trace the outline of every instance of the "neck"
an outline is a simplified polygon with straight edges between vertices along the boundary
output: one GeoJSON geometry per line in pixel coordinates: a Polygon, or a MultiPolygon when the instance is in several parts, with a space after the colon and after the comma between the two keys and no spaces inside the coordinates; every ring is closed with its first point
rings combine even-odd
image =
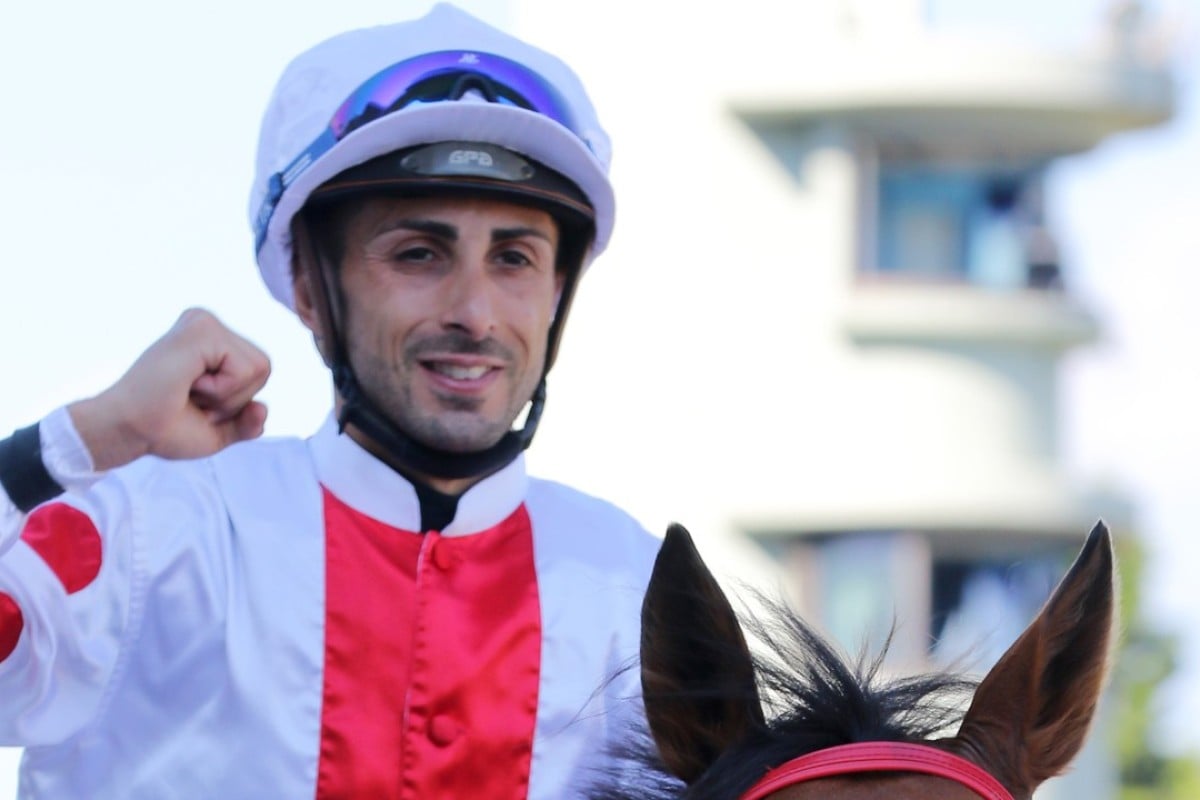
{"type": "Polygon", "coordinates": [[[463,478],[440,478],[413,470],[397,463],[391,457],[387,450],[361,431],[357,426],[350,424],[346,426],[346,434],[364,449],[412,482],[432,489],[442,494],[456,497],[462,494],[469,488],[483,479],[486,475],[471,476],[463,478]]]}

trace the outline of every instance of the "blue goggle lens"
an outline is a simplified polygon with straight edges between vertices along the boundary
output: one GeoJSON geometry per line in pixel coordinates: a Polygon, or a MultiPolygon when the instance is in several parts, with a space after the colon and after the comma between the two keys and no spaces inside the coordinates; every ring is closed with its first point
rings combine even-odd
{"type": "Polygon", "coordinates": [[[519,63],[493,54],[457,50],[426,53],[390,66],[368,79],[342,103],[332,117],[326,130],[280,173],[271,176],[266,197],[256,217],[256,252],[263,247],[270,219],[284,190],[315,161],[350,133],[374,120],[413,105],[457,100],[471,92],[476,92],[487,101],[522,108],[545,116],[562,125],[586,143],[565,99],[542,76],[519,63]]]}
{"type": "Polygon", "coordinates": [[[335,112],[328,126],[337,141],[366,122],[413,104],[457,100],[473,89],[492,102],[500,102],[525,108],[551,118],[576,134],[580,133],[566,102],[557,91],[538,74],[518,63],[502,57],[484,53],[453,51],[442,51],[426,54],[397,63],[379,72],[359,87],[335,112]]]}

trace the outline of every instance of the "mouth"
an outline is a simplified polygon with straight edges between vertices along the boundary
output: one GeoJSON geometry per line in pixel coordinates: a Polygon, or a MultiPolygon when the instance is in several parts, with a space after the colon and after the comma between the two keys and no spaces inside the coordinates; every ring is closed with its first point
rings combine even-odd
{"type": "Polygon", "coordinates": [[[517,362],[508,348],[491,338],[477,342],[455,331],[413,342],[407,349],[405,360],[420,370],[428,389],[443,401],[457,402],[467,400],[477,402],[496,391],[517,362]]]}
{"type": "Polygon", "coordinates": [[[425,368],[440,375],[455,381],[473,381],[481,378],[494,368],[487,365],[465,365],[442,362],[422,362],[425,368]]]}
{"type": "Polygon", "coordinates": [[[444,392],[455,394],[478,394],[488,389],[502,373],[503,365],[474,358],[439,357],[419,360],[420,365],[430,377],[434,386],[444,392]]]}

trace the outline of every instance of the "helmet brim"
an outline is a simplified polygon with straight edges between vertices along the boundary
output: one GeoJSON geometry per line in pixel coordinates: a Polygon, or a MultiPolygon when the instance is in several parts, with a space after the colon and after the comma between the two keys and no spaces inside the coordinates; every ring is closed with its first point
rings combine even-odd
{"type": "Polygon", "coordinates": [[[341,173],[383,155],[422,144],[450,141],[470,141],[497,145],[537,161],[565,177],[581,191],[594,213],[595,236],[584,262],[588,262],[604,249],[612,232],[615,202],[610,184],[594,154],[576,134],[543,115],[520,108],[484,102],[445,102],[407,109],[402,113],[388,115],[352,132],[308,168],[283,193],[271,219],[258,259],[263,278],[275,299],[294,310],[291,263],[291,221],[315,191],[341,173]]]}

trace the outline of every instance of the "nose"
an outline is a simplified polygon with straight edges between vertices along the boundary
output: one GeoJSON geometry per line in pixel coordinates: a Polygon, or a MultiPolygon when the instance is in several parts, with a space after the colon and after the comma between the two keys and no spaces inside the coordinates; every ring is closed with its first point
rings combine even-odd
{"type": "Polygon", "coordinates": [[[441,321],[444,328],[458,330],[466,333],[476,340],[484,339],[493,333],[496,323],[496,308],[495,288],[483,263],[459,263],[448,282],[441,321]]]}

